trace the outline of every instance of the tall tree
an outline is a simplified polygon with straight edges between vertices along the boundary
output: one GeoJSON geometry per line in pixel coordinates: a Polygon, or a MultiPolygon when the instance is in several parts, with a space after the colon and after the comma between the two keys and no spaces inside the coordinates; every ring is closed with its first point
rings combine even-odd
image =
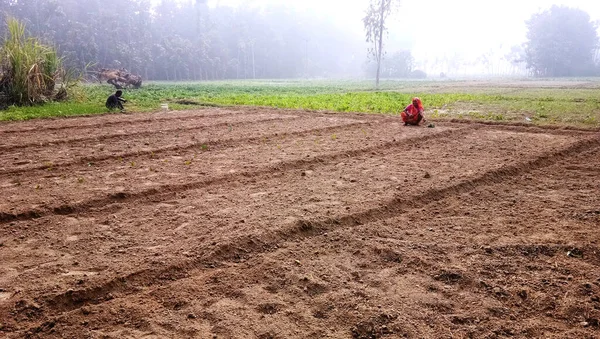
{"type": "Polygon", "coordinates": [[[387,31],[386,22],[389,16],[391,15],[394,8],[394,4],[398,5],[400,0],[371,0],[366,15],[363,19],[364,26],[366,31],[366,41],[373,45],[369,49],[369,55],[375,59],[377,65],[376,78],[376,87],[379,86],[381,70],[381,63],[384,55],[383,51],[384,47],[383,41],[384,35],[387,31]]]}
{"type": "Polygon", "coordinates": [[[594,52],[598,45],[597,25],[590,20],[590,16],[582,10],[563,6],[553,6],[549,10],[533,15],[527,23],[528,30],[526,48],[527,67],[537,76],[578,76],[594,74],[594,52]]]}
{"type": "MultiPolygon", "coordinates": [[[[381,78],[395,79],[402,78],[409,78],[414,69],[415,63],[414,58],[409,50],[402,51],[399,51],[392,54],[383,60],[380,67],[381,74],[381,78]]],[[[365,69],[368,74],[373,74],[376,70],[377,64],[371,61],[367,64],[365,69]]]]}
{"type": "Polygon", "coordinates": [[[523,46],[519,45],[511,46],[510,51],[503,58],[510,63],[511,67],[510,73],[513,75],[520,73],[526,73],[526,59],[527,59],[525,50],[524,50],[523,46]]]}

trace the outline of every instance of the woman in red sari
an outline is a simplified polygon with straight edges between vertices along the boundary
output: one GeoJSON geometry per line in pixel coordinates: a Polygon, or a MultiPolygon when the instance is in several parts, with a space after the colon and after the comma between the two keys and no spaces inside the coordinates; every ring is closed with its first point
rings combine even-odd
{"type": "Polygon", "coordinates": [[[401,114],[402,119],[405,125],[418,125],[424,118],[423,111],[424,113],[424,108],[421,99],[417,97],[414,97],[412,103],[412,104],[407,107],[401,114]]]}

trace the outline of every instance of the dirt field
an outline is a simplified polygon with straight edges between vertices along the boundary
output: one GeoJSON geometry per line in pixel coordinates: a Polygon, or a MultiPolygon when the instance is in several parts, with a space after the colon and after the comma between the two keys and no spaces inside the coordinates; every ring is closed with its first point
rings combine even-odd
{"type": "Polygon", "coordinates": [[[439,122],[435,128],[401,126],[398,117],[280,111],[254,108],[212,109],[189,112],[119,115],[0,124],[0,338],[456,338],[538,337],[543,338],[600,338],[600,132],[488,124],[439,122]]]}

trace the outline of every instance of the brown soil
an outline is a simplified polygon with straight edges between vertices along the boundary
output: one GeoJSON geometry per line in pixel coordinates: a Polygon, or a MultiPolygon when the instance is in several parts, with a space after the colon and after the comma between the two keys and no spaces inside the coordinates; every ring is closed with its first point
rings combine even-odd
{"type": "Polygon", "coordinates": [[[211,108],[187,112],[105,116],[0,124],[0,328],[0,337],[65,338],[486,338],[512,337],[597,338],[600,331],[600,133],[593,132],[491,124],[439,122],[437,128],[403,127],[397,117],[316,113],[249,108],[225,109],[211,108]]]}

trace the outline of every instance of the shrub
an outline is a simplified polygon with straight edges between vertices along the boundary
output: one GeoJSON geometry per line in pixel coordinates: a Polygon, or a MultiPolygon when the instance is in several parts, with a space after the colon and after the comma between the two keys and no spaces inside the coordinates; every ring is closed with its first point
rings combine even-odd
{"type": "Polygon", "coordinates": [[[36,38],[26,36],[25,25],[12,18],[8,21],[8,34],[5,40],[0,53],[0,91],[2,95],[1,100],[3,104],[28,105],[40,104],[52,100],[66,98],[66,87],[63,83],[57,92],[56,87],[57,82],[65,73],[61,66],[62,62],[54,48],[43,44],[36,38]]]}
{"type": "Polygon", "coordinates": [[[410,77],[414,79],[425,79],[427,78],[427,74],[424,71],[420,70],[416,70],[412,72],[411,73],[410,77]]]}

